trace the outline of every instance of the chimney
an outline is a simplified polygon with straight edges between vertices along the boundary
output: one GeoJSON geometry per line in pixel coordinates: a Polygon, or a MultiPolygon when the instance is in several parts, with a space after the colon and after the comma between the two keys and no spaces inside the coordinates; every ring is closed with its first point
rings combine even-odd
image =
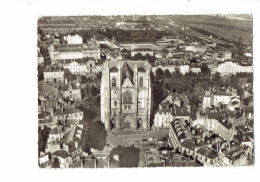
{"type": "Polygon", "coordinates": [[[67,85],[67,79],[65,77],[65,85],[67,85]]]}

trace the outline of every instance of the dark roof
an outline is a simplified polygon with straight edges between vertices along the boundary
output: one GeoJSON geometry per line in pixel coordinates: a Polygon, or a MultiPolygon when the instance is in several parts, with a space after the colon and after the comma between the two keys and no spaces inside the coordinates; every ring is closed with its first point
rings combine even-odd
{"type": "Polygon", "coordinates": [[[82,111],[76,108],[72,107],[68,108],[63,108],[64,110],[62,113],[62,109],[57,109],[55,114],[58,115],[65,115],[77,113],[83,112],[82,111]]]}
{"type": "Polygon", "coordinates": [[[163,114],[169,113],[170,114],[171,113],[171,109],[169,108],[165,108],[161,109],[156,110],[156,112],[154,113],[159,114],[165,113],[163,114]]]}
{"type": "Polygon", "coordinates": [[[202,147],[196,152],[208,158],[213,159],[217,157],[217,153],[212,151],[209,149],[202,147]]]}
{"type": "Polygon", "coordinates": [[[159,162],[161,163],[152,163],[148,164],[148,167],[164,167],[164,162],[159,162]]]}
{"type": "Polygon", "coordinates": [[[140,67],[136,70],[139,72],[146,72],[146,70],[142,67],[140,67]]]}
{"type": "Polygon", "coordinates": [[[48,112],[44,112],[46,113],[42,113],[38,114],[38,119],[46,119],[46,118],[51,116],[52,115],[48,112]]]}
{"type": "Polygon", "coordinates": [[[118,72],[119,71],[118,68],[117,69],[114,65],[112,68],[111,67],[109,71],[112,72],[118,72]]]}
{"type": "Polygon", "coordinates": [[[69,153],[66,151],[62,149],[63,150],[58,150],[53,153],[52,152],[52,156],[60,157],[65,159],[69,157],[69,153]]]}
{"type": "Polygon", "coordinates": [[[56,65],[53,65],[46,67],[47,68],[43,71],[46,72],[62,72],[65,70],[60,66],[56,65]]]}
{"type": "Polygon", "coordinates": [[[98,50],[98,47],[94,45],[89,44],[85,44],[86,43],[82,44],[57,44],[52,47],[54,47],[54,51],[61,52],[68,52],[83,51],[87,51],[98,50]]]}
{"type": "Polygon", "coordinates": [[[122,77],[124,81],[124,78],[128,77],[132,82],[133,80],[133,72],[131,68],[130,67],[127,62],[124,62],[123,66],[122,67],[122,77]]]}
{"type": "Polygon", "coordinates": [[[185,140],[181,145],[184,147],[193,151],[195,150],[195,146],[196,146],[193,140],[187,139],[189,140],[185,140]]]}
{"type": "Polygon", "coordinates": [[[173,108],[172,111],[172,115],[175,116],[190,116],[190,114],[186,108],[173,108]]]}
{"type": "Polygon", "coordinates": [[[62,133],[62,128],[57,126],[56,127],[51,129],[49,133],[50,134],[58,134],[62,133]]]}
{"type": "Polygon", "coordinates": [[[96,159],[85,159],[84,162],[84,166],[82,167],[87,168],[95,168],[96,164],[96,159]]]}

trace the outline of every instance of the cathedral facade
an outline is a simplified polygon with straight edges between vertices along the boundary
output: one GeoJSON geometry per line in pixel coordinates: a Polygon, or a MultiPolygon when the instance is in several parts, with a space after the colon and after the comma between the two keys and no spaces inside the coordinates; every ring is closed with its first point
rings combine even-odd
{"type": "Polygon", "coordinates": [[[119,131],[126,130],[131,130],[135,131],[140,130],[150,130],[150,120],[152,105],[152,85],[150,76],[151,66],[147,61],[108,61],[103,64],[101,87],[101,120],[104,124],[107,131],[110,131],[114,129],[119,131]]]}

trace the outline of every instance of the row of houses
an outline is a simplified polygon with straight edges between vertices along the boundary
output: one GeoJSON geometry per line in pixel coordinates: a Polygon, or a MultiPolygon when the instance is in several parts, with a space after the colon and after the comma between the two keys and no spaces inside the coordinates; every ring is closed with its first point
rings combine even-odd
{"type": "Polygon", "coordinates": [[[192,133],[190,131],[186,123],[177,119],[169,124],[169,144],[183,155],[191,158],[201,163],[205,166],[210,166],[214,167],[219,166],[243,166],[248,165],[248,157],[247,152],[244,147],[233,141],[229,142],[222,140],[222,141],[218,139],[212,142],[215,144],[207,144],[202,140],[198,140],[198,137],[192,133]]]}
{"type": "Polygon", "coordinates": [[[236,89],[228,90],[220,90],[214,91],[210,88],[206,90],[202,101],[202,108],[204,112],[207,108],[213,107],[211,106],[219,107],[221,104],[227,106],[227,109],[231,111],[233,111],[237,108],[241,108],[242,104],[241,106],[240,96],[238,96],[236,89]]]}

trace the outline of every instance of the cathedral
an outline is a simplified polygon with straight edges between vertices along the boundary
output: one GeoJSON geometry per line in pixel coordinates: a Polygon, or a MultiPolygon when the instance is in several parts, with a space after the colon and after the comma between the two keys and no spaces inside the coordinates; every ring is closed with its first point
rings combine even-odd
{"type": "Polygon", "coordinates": [[[101,120],[104,124],[107,131],[115,130],[120,131],[126,130],[131,131],[150,130],[150,120],[152,105],[152,85],[150,76],[151,66],[148,61],[108,61],[103,64],[101,87],[101,120]]]}

